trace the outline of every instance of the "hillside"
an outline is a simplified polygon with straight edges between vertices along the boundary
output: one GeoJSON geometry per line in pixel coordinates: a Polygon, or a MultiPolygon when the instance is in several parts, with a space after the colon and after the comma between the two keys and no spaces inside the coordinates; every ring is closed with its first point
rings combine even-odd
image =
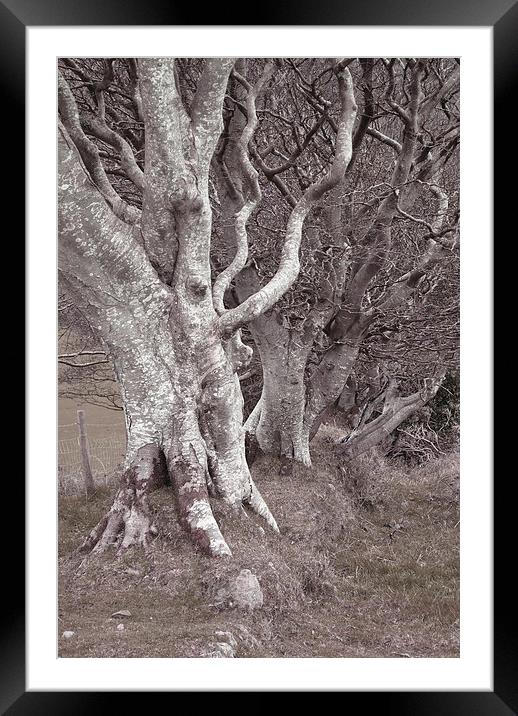
{"type": "Polygon", "coordinates": [[[281,537],[266,532],[251,518],[235,523],[222,505],[216,503],[215,513],[234,554],[233,560],[214,560],[195,553],[191,543],[177,525],[171,492],[167,487],[153,494],[150,501],[157,514],[159,536],[148,554],[132,552],[115,561],[112,555],[94,556],[77,568],[68,558],[111,502],[112,490],[103,489],[88,503],[84,497],[61,497],[59,507],[59,655],[63,657],[172,657],[195,656],[278,657],[452,657],[459,656],[459,456],[450,454],[408,471],[370,455],[345,468],[334,455],[330,436],[324,429],[314,444],[312,468],[296,467],[290,476],[280,476],[279,461],[262,457],[253,466],[253,477],[279,523],[281,537]],[[243,569],[249,569],[259,580],[264,599],[262,607],[247,611],[223,603],[224,586],[243,569]],[[128,610],[132,616],[111,617],[118,610],[128,610]],[[63,631],[73,631],[71,638],[62,638],[63,631]]]}

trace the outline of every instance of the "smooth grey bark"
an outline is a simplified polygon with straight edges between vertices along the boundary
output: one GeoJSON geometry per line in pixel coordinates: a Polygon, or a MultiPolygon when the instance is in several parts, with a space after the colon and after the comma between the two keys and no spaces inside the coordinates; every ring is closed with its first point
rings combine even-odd
{"type": "MultiPolygon", "coordinates": [[[[416,160],[419,131],[436,105],[458,80],[458,73],[454,72],[438,91],[425,99],[423,91],[423,63],[418,61],[413,64],[408,104],[404,109],[388,95],[393,110],[399,116],[403,126],[402,142],[398,142],[369,127],[368,117],[373,114],[372,94],[368,92],[372,69],[367,61],[363,70],[367,88],[364,112],[354,136],[353,146],[356,150],[366,133],[389,145],[397,154],[388,188],[392,188],[378,205],[373,219],[364,234],[358,241],[360,249],[352,266],[348,267],[347,252],[327,272],[335,294],[327,297],[330,304],[342,304],[331,325],[330,336],[335,343],[324,354],[319,363],[304,373],[312,342],[328,321],[313,319],[314,308],[309,314],[307,330],[311,328],[313,336],[306,339],[299,369],[305,380],[303,396],[291,388],[298,383],[279,366],[297,362],[289,359],[289,329],[273,345],[272,336],[280,330],[274,330],[263,320],[254,322],[253,336],[258,346],[268,345],[268,350],[259,347],[265,375],[265,385],[260,402],[246,426],[250,431],[254,430],[260,446],[271,453],[283,454],[282,445],[276,436],[291,432],[283,441],[287,446],[291,443],[298,446],[293,458],[309,464],[309,444],[329,411],[340,399],[354,368],[364,337],[373,321],[385,311],[404,303],[415,291],[421,280],[454,246],[457,237],[453,231],[444,237],[442,230],[448,207],[448,197],[436,183],[446,155],[445,145],[458,134],[447,129],[444,143],[421,163],[416,160]],[[374,307],[365,307],[364,298],[373,279],[383,269],[391,243],[391,227],[396,215],[425,225],[430,236],[425,249],[414,268],[399,278],[387,292],[382,302],[374,307]],[[437,198],[437,214],[431,225],[407,214],[423,185],[437,198]],[[269,375],[281,377],[276,390],[268,390],[269,375]],[[347,269],[349,273],[346,286],[341,286],[347,269]],[[300,420],[301,403],[304,415],[300,420]],[[412,172],[416,178],[409,183],[412,172]]],[[[343,187],[338,183],[323,214],[327,233],[337,246],[347,247],[346,230],[350,209],[341,194],[343,187]]],[[[320,308],[322,316],[331,317],[323,304],[320,308]]],[[[412,410],[410,402],[404,410],[412,410]]],[[[385,420],[384,429],[391,424],[385,420]]],[[[413,409],[419,408],[417,399],[413,409]]],[[[353,153],[351,166],[357,154],[353,153]]]]}
{"type": "Polygon", "coordinates": [[[399,393],[396,385],[392,383],[387,389],[381,414],[377,417],[368,422],[359,424],[340,445],[340,453],[349,461],[368,451],[382,442],[405,420],[431,400],[438,390],[443,380],[443,375],[427,380],[422,388],[411,395],[403,397],[399,393]]]}
{"type": "Polygon", "coordinates": [[[334,67],[340,96],[339,123],[334,158],[327,173],[306,191],[289,216],[279,268],[269,282],[232,309],[224,305],[225,290],[247,260],[246,222],[261,197],[257,174],[248,157],[249,142],[256,128],[255,99],[273,72],[273,63],[267,63],[259,81],[252,87],[236,68],[234,78],[244,89],[249,116],[234,144],[235,169],[241,179],[232,186],[240,205],[234,215],[235,257],[211,287],[210,253],[212,213],[209,198],[209,171],[223,126],[222,105],[234,60],[206,59],[189,110],[185,106],[177,83],[174,58],[148,58],[138,61],[138,106],[145,125],[145,163],[143,176],[125,154],[127,147],[105,129],[101,89],[97,117],[84,122],[90,132],[117,149],[136,186],[143,186],[142,212],[128,210],[110,185],[94,144],[86,137],[73,96],[61,78],[60,117],[60,271],[113,362],[121,390],[128,433],[126,471],[112,508],[86,540],[83,550],[104,549],[114,542],[124,549],[136,543],[146,547],[154,529],[147,502],[148,492],[156,482],[157,462],[165,465],[175,489],[180,519],[200,546],[213,555],[231,554],[210,509],[209,493],[219,496],[240,513],[244,504],[263,517],[274,530],[278,528],[251,477],[246,460],[241,397],[237,370],[246,366],[251,354],[238,335],[240,327],[270,309],[295,280],[299,270],[298,254],[303,223],[312,206],[341,179],[352,154],[351,139],[356,111],[351,75],[341,62],[334,67]]]}
{"type": "Polygon", "coordinates": [[[248,322],[259,351],[263,367],[263,392],[261,403],[245,427],[248,433],[253,435],[261,449],[310,464],[309,441],[304,423],[306,399],[305,368],[313,340],[312,332],[328,320],[329,303],[323,290],[322,304],[315,308],[303,332],[299,333],[279,325],[280,317],[274,307],[279,298],[292,286],[299,272],[299,253],[305,220],[311,210],[342,181],[353,153],[353,132],[357,108],[351,74],[343,62],[333,65],[339,89],[340,105],[334,158],[328,171],[323,178],[311,184],[293,205],[288,220],[278,270],[264,286],[247,263],[248,252],[247,221],[261,197],[257,171],[251,164],[248,149],[257,124],[255,108],[256,98],[269,79],[271,65],[267,64],[258,82],[252,87],[241,74],[233,72],[245,92],[247,121],[245,126],[233,122],[228,130],[228,142],[215,158],[220,197],[223,201],[227,245],[235,245],[235,259],[216,279],[213,293],[223,331],[234,331],[248,322]],[[224,293],[234,278],[240,303],[228,310],[224,305],[224,293]],[[232,214],[234,218],[233,232],[228,220],[232,214]]]}
{"type": "Polygon", "coordinates": [[[329,351],[314,373],[312,379],[312,390],[306,413],[307,424],[318,423],[327,407],[339,398],[356,359],[361,342],[368,327],[375,317],[374,310],[364,310],[362,302],[371,281],[383,267],[391,244],[391,225],[398,211],[399,194],[409,179],[417,144],[417,136],[420,125],[420,106],[424,96],[421,84],[424,70],[421,62],[417,61],[413,70],[408,109],[403,109],[389,97],[389,102],[402,119],[404,128],[401,150],[396,160],[390,182],[392,189],[378,206],[373,220],[360,241],[361,250],[353,263],[344,293],[342,306],[335,320],[334,331],[337,341],[335,347],[329,351]]]}
{"type": "MultiPolygon", "coordinates": [[[[352,138],[357,109],[352,78],[350,72],[342,62],[337,62],[332,66],[337,80],[340,105],[333,159],[328,170],[322,178],[309,185],[300,198],[293,207],[288,219],[278,268],[270,280],[256,292],[250,295],[238,305],[221,313],[220,325],[224,335],[230,335],[245,324],[257,318],[273,307],[285,292],[289,290],[297,278],[300,268],[300,259],[299,255],[304,223],[309,213],[320,200],[342,180],[352,156],[352,138]]],[[[237,275],[238,271],[245,266],[248,252],[246,229],[246,222],[260,196],[260,191],[256,172],[244,152],[241,167],[242,176],[246,178],[246,185],[251,197],[243,195],[243,207],[236,215],[236,246],[239,259],[230,271],[231,276],[237,275]]],[[[253,117],[250,113],[245,131],[246,147],[253,133],[253,117]]],[[[248,96],[252,98],[252,107],[255,101],[254,94],[257,90],[246,83],[248,96]]]]}
{"type": "Polygon", "coordinates": [[[114,543],[123,549],[136,544],[147,546],[154,530],[146,500],[159,462],[165,462],[175,490],[180,519],[198,545],[212,555],[230,555],[230,551],[213,516],[209,500],[209,490],[240,512],[245,505],[261,516],[277,531],[274,519],[251,478],[245,458],[242,419],[242,398],[236,372],[251,356],[235,334],[223,340],[219,317],[212,300],[209,254],[211,230],[211,213],[208,195],[208,169],[221,128],[221,104],[233,61],[208,59],[188,118],[178,95],[171,60],[141,60],[139,68],[143,113],[146,125],[145,189],[141,221],[131,225],[121,219],[89,173],[81,151],[68,132],[69,114],[62,115],[66,125],[59,130],[59,196],[60,269],[69,288],[112,359],[121,389],[128,434],[126,470],[112,508],[87,538],[81,550],[103,549],[114,543]]]}
{"type": "Polygon", "coordinates": [[[306,399],[305,368],[312,346],[313,336],[303,332],[284,327],[280,315],[273,311],[271,313],[258,319],[251,324],[250,329],[261,358],[263,373],[263,388],[260,400],[261,406],[256,415],[244,426],[249,432],[253,432],[259,446],[263,452],[279,455],[284,458],[310,464],[308,445],[303,436],[304,432],[303,422],[306,399]]]}
{"type": "MultiPolygon", "coordinates": [[[[350,374],[372,315],[363,315],[362,298],[389,245],[391,219],[412,209],[407,190],[399,197],[395,191],[383,201],[365,238],[364,262],[354,268],[353,282],[333,326],[335,345],[310,372],[306,368],[314,337],[330,320],[344,273],[344,262],[328,267],[336,278],[324,288],[301,333],[280,324],[274,305],[298,276],[300,244],[306,218],[323,196],[333,196],[354,156],[355,143],[369,128],[364,116],[354,134],[356,107],[351,76],[343,61],[333,65],[340,101],[336,130],[335,156],[327,172],[292,203],[279,266],[270,281],[239,294],[240,304],[226,305],[231,284],[237,285],[248,267],[247,223],[261,198],[257,172],[249,161],[257,119],[255,103],[270,79],[274,64],[268,62],[254,86],[246,78],[245,62],[222,59],[205,60],[191,107],[185,106],[175,73],[174,59],[144,59],[133,63],[134,89],[132,96],[145,126],[145,165],[143,173],[122,140],[106,126],[101,104],[97,117],[80,118],[71,90],[60,80],[60,114],[64,127],[60,137],[60,270],[113,361],[122,393],[128,433],[126,471],[112,508],[84,543],[85,550],[148,544],[155,531],[146,496],[166,471],[173,482],[181,520],[198,544],[212,555],[231,553],[212,515],[208,494],[220,496],[238,512],[248,505],[276,530],[276,523],[251,479],[245,456],[245,431],[242,425],[242,398],[236,371],[245,368],[251,356],[238,335],[240,327],[249,322],[258,344],[264,371],[264,394],[244,427],[264,449],[309,464],[309,441],[350,374]],[[110,145],[119,155],[124,174],[143,192],[142,213],[122,201],[108,181],[95,146],[84,132],[110,145]],[[212,215],[208,190],[210,166],[215,168],[230,260],[211,286],[210,252],[212,215]],[[229,78],[238,87],[246,115],[233,124],[221,157],[216,149],[223,126],[222,108],[229,78]]],[[[419,69],[416,65],[411,107],[402,114],[406,129],[402,143],[391,143],[398,155],[393,176],[395,187],[408,179],[415,146],[415,115],[420,106],[419,69]]],[[[423,271],[439,258],[441,246],[438,235],[430,239],[429,252],[417,270],[399,283],[386,299],[398,303],[416,286],[423,271]]],[[[342,228],[339,210],[327,211],[335,234],[342,228]]]]}

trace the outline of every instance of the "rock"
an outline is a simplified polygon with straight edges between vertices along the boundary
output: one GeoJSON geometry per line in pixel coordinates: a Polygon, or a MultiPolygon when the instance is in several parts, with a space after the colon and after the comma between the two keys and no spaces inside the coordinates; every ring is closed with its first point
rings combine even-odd
{"type": "Polygon", "coordinates": [[[130,617],[132,616],[130,611],[128,610],[122,610],[114,612],[111,616],[112,618],[121,617],[130,617]]]}
{"type": "Polygon", "coordinates": [[[229,585],[230,596],[236,607],[247,609],[254,609],[263,606],[263,594],[257,577],[248,569],[243,569],[229,585]]]}
{"type": "Polygon", "coordinates": [[[216,651],[220,654],[222,658],[233,658],[235,655],[233,647],[229,644],[225,642],[217,642],[216,645],[216,651]]]}
{"type": "Polygon", "coordinates": [[[248,569],[242,569],[238,574],[233,576],[227,575],[213,581],[208,581],[207,591],[212,598],[211,606],[217,607],[221,609],[231,607],[246,609],[254,609],[263,606],[263,594],[257,577],[248,569]]]}
{"type": "Polygon", "coordinates": [[[125,629],[125,627],[123,623],[119,623],[116,628],[117,628],[117,630],[121,631],[125,629]]]}
{"type": "Polygon", "coordinates": [[[236,625],[235,630],[236,628],[238,638],[243,645],[249,648],[253,648],[254,649],[260,647],[260,642],[252,633],[248,628],[243,625],[236,625]]]}
{"type": "Polygon", "coordinates": [[[230,645],[234,650],[237,646],[237,641],[231,632],[227,631],[216,630],[214,633],[218,640],[218,642],[224,642],[230,645]]]}
{"type": "Polygon", "coordinates": [[[75,634],[75,632],[74,631],[66,630],[68,631],[64,631],[62,635],[63,638],[68,639],[72,638],[75,634]]]}
{"type": "Polygon", "coordinates": [[[126,574],[132,576],[140,576],[141,574],[142,573],[138,570],[133,568],[129,568],[125,570],[125,572],[126,574]]]}
{"type": "Polygon", "coordinates": [[[215,644],[209,644],[207,649],[202,651],[201,656],[205,658],[234,658],[235,655],[233,647],[229,644],[225,642],[218,642],[215,644]]]}

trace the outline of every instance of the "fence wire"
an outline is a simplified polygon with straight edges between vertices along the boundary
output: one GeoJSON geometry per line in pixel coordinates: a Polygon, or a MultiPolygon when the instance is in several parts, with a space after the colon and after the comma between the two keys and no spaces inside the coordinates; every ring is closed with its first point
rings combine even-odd
{"type": "MultiPolygon", "coordinates": [[[[95,484],[107,486],[116,483],[123,463],[126,447],[126,435],[113,433],[103,436],[105,437],[87,436],[87,442],[91,468],[95,484]]],[[[58,440],[58,485],[59,493],[65,495],[83,494],[85,491],[79,435],[71,436],[71,428],[77,429],[77,423],[58,425],[60,437],[63,431],[67,436],[58,440]]],[[[115,430],[113,425],[95,424],[86,424],[87,431],[89,427],[104,428],[106,432],[115,430]]]]}

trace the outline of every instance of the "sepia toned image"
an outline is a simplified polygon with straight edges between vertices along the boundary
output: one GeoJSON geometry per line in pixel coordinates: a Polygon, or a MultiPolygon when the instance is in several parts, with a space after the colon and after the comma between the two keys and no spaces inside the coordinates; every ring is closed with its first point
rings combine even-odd
{"type": "Polygon", "coordinates": [[[58,644],[60,657],[189,657],[200,658],[369,657],[459,657],[459,231],[460,61],[456,58],[359,57],[355,58],[65,58],[58,61],[58,316],[59,424],[58,435],[59,571],[58,644]]]}

